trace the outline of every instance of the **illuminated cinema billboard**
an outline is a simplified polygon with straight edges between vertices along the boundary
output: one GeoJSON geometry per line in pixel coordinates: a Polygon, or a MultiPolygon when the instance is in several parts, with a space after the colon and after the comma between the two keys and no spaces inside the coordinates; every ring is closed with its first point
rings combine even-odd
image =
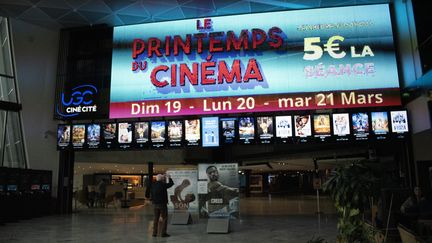
{"type": "Polygon", "coordinates": [[[391,21],[388,4],[262,13],[172,21],[114,27],[110,104],[110,118],[150,117],[219,114],[227,113],[325,109],[400,105],[400,94],[391,21]]]}

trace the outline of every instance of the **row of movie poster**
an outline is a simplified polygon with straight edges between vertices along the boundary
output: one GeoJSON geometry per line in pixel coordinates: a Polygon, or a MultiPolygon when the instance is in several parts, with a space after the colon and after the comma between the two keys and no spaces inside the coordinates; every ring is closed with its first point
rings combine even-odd
{"type": "Polygon", "coordinates": [[[243,144],[252,144],[257,143],[264,144],[277,142],[282,143],[320,141],[338,141],[375,139],[384,140],[392,137],[403,138],[405,133],[409,131],[407,113],[404,109],[399,111],[377,111],[369,112],[306,114],[302,115],[266,116],[252,117],[254,116],[224,118],[214,117],[204,117],[200,119],[157,121],[121,122],[116,123],[59,125],[58,130],[58,148],[62,149],[71,147],[77,149],[86,148],[90,149],[105,148],[129,148],[198,146],[209,147],[216,147],[221,145],[238,143],[243,144]]]}

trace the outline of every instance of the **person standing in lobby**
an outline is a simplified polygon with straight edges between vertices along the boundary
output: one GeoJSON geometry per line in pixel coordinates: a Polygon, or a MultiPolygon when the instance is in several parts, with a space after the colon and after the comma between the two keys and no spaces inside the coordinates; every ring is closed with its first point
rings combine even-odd
{"type": "Polygon", "coordinates": [[[167,189],[173,186],[174,184],[173,180],[172,180],[170,175],[166,175],[158,174],[156,177],[156,182],[152,185],[151,190],[151,197],[152,203],[154,207],[154,213],[153,232],[152,236],[155,237],[157,236],[159,219],[160,217],[162,218],[161,229],[161,237],[168,237],[171,235],[167,234],[167,228],[168,210],[167,206],[168,202],[168,198],[167,189]],[[168,178],[170,182],[166,183],[166,178],[168,178]]]}

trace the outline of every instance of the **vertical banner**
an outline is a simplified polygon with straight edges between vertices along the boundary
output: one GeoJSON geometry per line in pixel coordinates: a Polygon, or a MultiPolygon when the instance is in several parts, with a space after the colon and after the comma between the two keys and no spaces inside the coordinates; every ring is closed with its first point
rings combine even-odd
{"type": "Polygon", "coordinates": [[[168,170],[166,173],[170,175],[175,185],[168,189],[168,209],[175,211],[183,211],[196,212],[198,208],[197,195],[197,170],[168,170]]]}
{"type": "Polygon", "coordinates": [[[224,217],[237,218],[239,217],[239,188],[238,167],[238,163],[231,163],[227,164],[198,164],[198,180],[199,188],[198,192],[199,200],[199,212],[200,218],[224,217]],[[207,186],[205,189],[205,182],[207,186]]]}

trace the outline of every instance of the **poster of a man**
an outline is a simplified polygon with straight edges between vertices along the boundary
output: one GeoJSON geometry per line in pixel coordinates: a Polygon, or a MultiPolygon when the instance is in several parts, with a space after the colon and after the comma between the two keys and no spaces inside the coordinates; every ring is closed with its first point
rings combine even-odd
{"type": "Polygon", "coordinates": [[[225,217],[238,218],[239,214],[239,186],[237,164],[199,164],[199,181],[207,181],[207,193],[203,193],[199,194],[199,209],[200,217],[225,217]]]}

